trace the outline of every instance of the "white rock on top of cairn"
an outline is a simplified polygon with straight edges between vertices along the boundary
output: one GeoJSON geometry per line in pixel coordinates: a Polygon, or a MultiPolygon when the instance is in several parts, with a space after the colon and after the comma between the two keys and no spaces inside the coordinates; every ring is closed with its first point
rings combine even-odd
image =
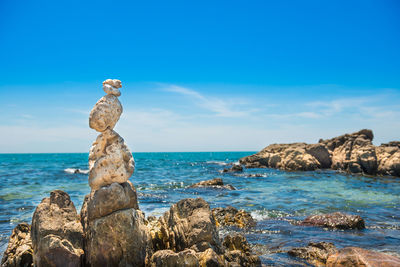
{"type": "Polygon", "coordinates": [[[96,140],[92,145],[89,155],[89,184],[92,190],[96,190],[104,186],[109,185],[115,182],[120,183],[126,182],[134,172],[134,160],[131,152],[120,135],[112,130],[119,119],[122,112],[122,107],[115,93],[120,94],[118,88],[121,88],[121,81],[109,79],[103,82],[103,88],[108,94],[100,99],[95,105],[90,114],[89,121],[90,127],[102,133],[98,136],[96,140]],[[104,89],[106,84],[108,90],[104,89]]]}

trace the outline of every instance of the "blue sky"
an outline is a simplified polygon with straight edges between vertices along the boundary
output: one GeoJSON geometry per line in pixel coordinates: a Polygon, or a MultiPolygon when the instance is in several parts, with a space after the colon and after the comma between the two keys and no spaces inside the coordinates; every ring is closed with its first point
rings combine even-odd
{"type": "Polygon", "coordinates": [[[133,151],[193,151],[258,150],[271,143],[304,141],[311,142],[364,128],[371,128],[375,134],[375,144],[400,138],[400,3],[395,1],[141,1],[21,1],[1,0],[0,8],[0,152],[87,152],[97,133],[88,127],[88,114],[95,103],[104,94],[100,83],[107,78],[120,78],[123,83],[121,101],[125,110],[116,127],[133,151]]]}

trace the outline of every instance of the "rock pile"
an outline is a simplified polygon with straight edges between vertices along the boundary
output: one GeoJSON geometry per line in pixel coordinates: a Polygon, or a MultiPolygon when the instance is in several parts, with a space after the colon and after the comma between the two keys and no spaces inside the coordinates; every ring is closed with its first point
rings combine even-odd
{"type": "Polygon", "coordinates": [[[400,142],[394,141],[377,147],[372,144],[373,134],[371,130],[364,129],[357,132],[325,140],[321,139],[318,144],[295,143],[289,144],[273,144],[253,155],[242,158],[238,161],[248,168],[277,168],[287,170],[294,170],[309,171],[328,168],[344,171],[351,173],[373,174],[400,176],[400,142]]]}

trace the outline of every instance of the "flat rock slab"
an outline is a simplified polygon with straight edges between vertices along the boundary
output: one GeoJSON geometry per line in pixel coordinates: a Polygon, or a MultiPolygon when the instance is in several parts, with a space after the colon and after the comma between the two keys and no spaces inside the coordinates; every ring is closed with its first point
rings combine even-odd
{"type": "Polygon", "coordinates": [[[360,216],[356,215],[351,215],[339,212],[334,213],[318,215],[313,215],[308,217],[300,223],[300,225],[309,226],[314,226],[325,227],[333,229],[365,229],[365,222],[360,216]]]}
{"type": "Polygon", "coordinates": [[[216,179],[207,180],[196,183],[188,187],[191,188],[204,188],[204,187],[220,189],[235,190],[236,190],[232,185],[228,184],[224,184],[222,179],[220,178],[214,178],[216,179]]]}

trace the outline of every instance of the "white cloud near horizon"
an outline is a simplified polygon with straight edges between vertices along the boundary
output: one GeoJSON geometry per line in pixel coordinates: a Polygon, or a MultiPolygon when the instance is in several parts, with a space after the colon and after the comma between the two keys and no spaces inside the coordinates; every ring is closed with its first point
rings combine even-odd
{"type": "MultiPolygon", "coordinates": [[[[157,88],[149,92],[151,101],[138,99],[134,94],[121,97],[124,107],[124,111],[115,129],[125,140],[133,152],[160,151],[256,151],[272,143],[305,142],[317,142],[319,138],[329,138],[342,134],[359,130],[363,128],[371,128],[375,134],[375,145],[399,138],[400,126],[400,107],[396,105],[399,95],[394,96],[381,93],[374,95],[355,97],[334,97],[328,100],[316,98],[311,101],[283,99],[277,100],[266,95],[254,96],[243,94],[210,95],[206,92],[176,85],[162,85],[161,90],[168,95],[172,95],[180,107],[175,109],[173,105],[164,105],[166,95],[156,94],[157,88]]],[[[88,127],[88,116],[94,104],[92,99],[78,106],[70,100],[63,106],[57,104],[57,108],[44,106],[37,114],[28,106],[17,114],[9,107],[8,115],[0,114],[0,153],[59,152],[88,152],[98,133],[88,127]]],[[[8,108],[3,106],[3,111],[8,108]]],[[[14,109],[20,110],[19,106],[14,109]]]]}

